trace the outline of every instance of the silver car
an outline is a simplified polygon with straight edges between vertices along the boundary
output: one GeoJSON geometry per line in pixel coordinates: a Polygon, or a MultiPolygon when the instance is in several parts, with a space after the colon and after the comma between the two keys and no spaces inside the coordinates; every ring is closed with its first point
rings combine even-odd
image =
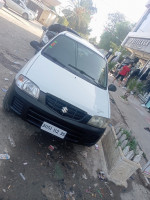
{"type": "Polygon", "coordinates": [[[35,13],[28,8],[27,7],[23,1],[19,0],[5,0],[5,6],[13,10],[22,16],[24,19],[29,20],[34,20],[36,17],[36,13],[35,13]]]}

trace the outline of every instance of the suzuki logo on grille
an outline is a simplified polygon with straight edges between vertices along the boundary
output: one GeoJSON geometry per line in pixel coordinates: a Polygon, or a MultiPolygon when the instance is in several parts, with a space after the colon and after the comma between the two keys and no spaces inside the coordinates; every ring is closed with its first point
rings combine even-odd
{"type": "Polygon", "coordinates": [[[68,108],[66,107],[62,107],[61,111],[64,113],[67,113],[68,112],[68,108]]]}

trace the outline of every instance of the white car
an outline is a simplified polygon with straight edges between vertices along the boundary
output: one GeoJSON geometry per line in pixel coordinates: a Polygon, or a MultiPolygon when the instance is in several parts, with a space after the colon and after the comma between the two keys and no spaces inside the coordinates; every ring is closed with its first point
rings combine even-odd
{"type": "Polygon", "coordinates": [[[0,10],[4,5],[4,1],[2,0],[0,0],[0,10]]]}
{"type": "Polygon", "coordinates": [[[110,118],[110,103],[108,90],[115,92],[116,88],[113,84],[108,87],[107,82],[108,77],[107,66],[107,62],[103,55],[92,45],[80,37],[68,32],[62,32],[56,36],[40,51],[24,66],[16,76],[14,82],[7,92],[4,99],[3,104],[4,109],[8,111],[13,110],[24,119],[43,130],[55,136],[72,142],[89,146],[94,145],[102,136],[107,126],[107,124],[110,118]]]}
{"type": "Polygon", "coordinates": [[[19,0],[5,0],[5,6],[11,9],[21,15],[24,19],[28,20],[32,20],[36,19],[37,16],[35,12],[34,12],[28,8],[27,7],[23,1],[19,0]]]}

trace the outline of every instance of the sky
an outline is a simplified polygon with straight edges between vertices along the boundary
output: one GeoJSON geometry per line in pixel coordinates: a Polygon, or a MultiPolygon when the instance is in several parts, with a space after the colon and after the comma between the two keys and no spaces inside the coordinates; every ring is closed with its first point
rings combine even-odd
{"type": "MultiPolygon", "coordinates": [[[[96,8],[97,6],[97,14],[93,15],[92,18],[90,25],[90,27],[92,30],[90,38],[91,37],[97,37],[97,40],[99,40],[102,33],[104,29],[104,27],[107,21],[108,13],[119,11],[121,13],[125,15],[126,19],[127,20],[133,23],[136,23],[140,18],[142,16],[146,9],[145,4],[146,4],[148,0],[93,0],[93,4],[96,8]]],[[[67,0],[60,0],[61,3],[62,1],[62,6],[66,6],[67,4],[67,0]]]]}
{"type": "Polygon", "coordinates": [[[94,6],[97,7],[97,14],[93,16],[91,22],[90,27],[92,28],[91,37],[98,37],[99,40],[99,37],[102,33],[105,25],[107,21],[108,13],[118,11],[123,14],[125,15],[126,19],[127,20],[131,22],[136,23],[140,18],[142,16],[146,9],[145,5],[147,2],[147,0],[93,0],[94,6]]]}

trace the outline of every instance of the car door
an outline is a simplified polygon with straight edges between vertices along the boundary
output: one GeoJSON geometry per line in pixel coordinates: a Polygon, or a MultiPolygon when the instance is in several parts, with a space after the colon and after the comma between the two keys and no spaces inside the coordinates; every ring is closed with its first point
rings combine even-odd
{"type": "Polygon", "coordinates": [[[9,8],[13,9],[15,2],[12,0],[6,0],[6,4],[9,8]]]}
{"type": "Polygon", "coordinates": [[[16,5],[15,6],[15,11],[19,13],[20,14],[22,14],[24,11],[24,7],[23,3],[19,0],[12,0],[14,1],[16,5]]]}

